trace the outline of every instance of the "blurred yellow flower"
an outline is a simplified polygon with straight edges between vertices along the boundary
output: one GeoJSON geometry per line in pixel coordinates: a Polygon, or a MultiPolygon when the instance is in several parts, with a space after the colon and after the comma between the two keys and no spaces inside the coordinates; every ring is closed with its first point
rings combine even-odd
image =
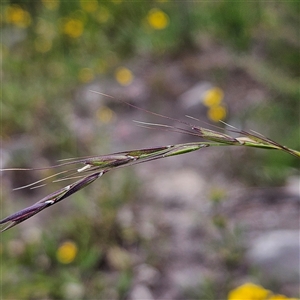
{"type": "Polygon", "coordinates": [[[209,89],[209,90],[205,92],[203,99],[203,104],[208,107],[213,106],[219,105],[223,99],[224,95],[223,91],[219,88],[217,87],[213,87],[215,88],[209,89]]]}
{"type": "Polygon", "coordinates": [[[81,20],[77,19],[67,18],[64,22],[62,27],[63,33],[64,33],[72,38],[77,38],[82,35],[84,27],[83,23],[81,20]]]}
{"type": "Polygon", "coordinates": [[[167,27],[169,23],[169,19],[168,15],[161,10],[157,8],[153,8],[148,12],[147,19],[148,22],[151,27],[157,30],[161,30],[167,27]]]}
{"type": "Polygon", "coordinates": [[[225,119],[227,114],[226,109],[225,107],[220,105],[216,105],[209,108],[207,114],[209,119],[215,122],[217,122],[225,119]]]}
{"type": "Polygon", "coordinates": [[[124,86],[125,86],[129,85],[132,81],[133,80],[133,76],[132,72],[128,69],[124,67],[121,67],[117,69],[115,73],[115,77],[118,83],[124,86]]]}
{"type": "Polygon", "coordinates": [[[114,116],[114,112],[109,108],[105,106],[106,107],[102,107],[97,110],[97,116],[100,121],[104,123],[108,123],[111,122],[114,116]]]}
{"type": "Polygon", "coordinates": [[[19,27],[25,28],[29,26],[31,22],[31,18],[28,12],[24,10],[18,5],[16,5],[14,4],[7,7],[5,11],[5,18],[7,23],[10,23],[15,25],[19,27]]]}
{"type": "Polygon", "coordinates": [[[95,12],[97,10],[98,6],[98,2],[95,0],[81,0],[80,3],[83,10],[87,12],[95,12]]]}
{"type": "Polygon", "coordinates": [[[286,296],[278,294],[272,294],[272,292],[266,289],[265,289],[261,286],[250,283],[246,283],[229,292],[228,296],[228,300],[298,300],[300,299],[292,298],[287,298],[286,296]]]}
{"type": "Polygon", "coordinates": [[[79,71],[78,78],[81,82],[85,83],[89,82],[94,79],[94,73],[92,69],[88,68],[83,68],[79,71]]]}
{"type": "Polygon", "coordinates": [[[48,39],[46,39],[42,37],[37,37],[34,41],[34,46],[36,51],[39,52],[44,53],[49,51],[52,47],[52,41],[48,39]]]}
{"type": "Polygon", "coordinates": [[[71,241],[66,241],[59,247],[56,253],[57,260],[61,263],[66,264],[73,262],[77,254],[78,250],[78,249],[75,243],[71,241]]]}
{"type": "Polygon", "coordinates": [[[55,10],[57,9],[59,5],[59,1],[57,0],[42,0],[43,5],[48,9],[51,10],[55,10]]]}
{"type": "Polygon", "coordinates": [[[228,296],[228,300],[266,300],[268,295],[270,294],[270,291],[265,289],[261,286],[250,283],[246,283],[229,292],[228,296]]]}

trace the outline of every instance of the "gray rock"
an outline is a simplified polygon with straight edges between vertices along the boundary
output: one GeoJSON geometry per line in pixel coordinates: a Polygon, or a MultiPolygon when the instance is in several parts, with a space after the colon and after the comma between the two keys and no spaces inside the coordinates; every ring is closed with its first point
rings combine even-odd
{"type": "Polygon", "coordinates": [[[158,270],[151,266],[147,264],[142,264],[136,267],[136,281],[140,283],[143,283],[147,285],[152,285],[156,283],[160,277],[160,274],[158,270]]]}
{"type": "Polygon", "coordinates": [[[247,254],[247,258],[250,263],[258,267],[264,276],[268,278],[277,280],[283,283],[290,283],[299,282],[300,276],[300,242],[299,244],[300,236],[300,232],[297,230],[279,230],[263,234],[254,241],[247,254]]]}
{"type": "Polygon", "coordinates": [[[160,173],[157,173],[153,180],[149,183],[148,188],[148,193],[157,198],[161,199],[167,205],[174,205],[188,207],[195,207],[195,202],[200,200],[198,199],[202,197],[203,190],[205,185],[205,181],[203,177],[199,175],[199,173],[194,170],[190,169],[181,169],[180,172],[176,171],[168,171],[160,173]]]}
{"type": "Polygon", "coordinates": [[[300,176],[292,176],[288,178],[287,183],[285,188],[287,192],[293,196],[299,201],[300,201],[300,176]]]}
{"type": "Polygon", "coordinates": [[[137,284],[139,285],[134,286],[130,294],[129,300],[154,300],[154,298],[149,288],[142,284],[137,284]]]}
{"type": "Polygon", "coordinates": [[[183,290],[195,288],[201,286],[204,282],[203,268],[195,265],[194,267],[190,266],[186,267],[182,266],[179,269],[177,265],[177,267],[170,270],[170,277],[173,285],[177,287],[181,290],[183,290]]]}

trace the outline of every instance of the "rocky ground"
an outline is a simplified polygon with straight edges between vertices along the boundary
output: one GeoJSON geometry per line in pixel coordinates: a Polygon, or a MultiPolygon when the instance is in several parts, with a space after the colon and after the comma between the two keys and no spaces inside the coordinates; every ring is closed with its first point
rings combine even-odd
{"type": "MultiPolygon", "coordinates": [[[[299,232],[300,178],[296,176],[288,178],[285,185],[276,187],[250,186],[240,180],[231,170],[261,167],[244,163],[249,149],[203,149],[197,152],[135,166],[134,171],[140,183],[136,201],[122,208],[119,213],[119,222],[135,226],[143,238],[149,242],[147,249],[137,249],[135,254],[139,257],[137,265],[134,270],[134,281],[127,298],[132,300],[149,299],[184,299],[202,296],[221,284],[231,280],[237,284],[247,281],[256,281],[280,287],[280,292],[289,295],[298,294],[299,276],[299,232]],[[214,282],[211,288],[210,282],[214,282]]],[[[161,119],[136,109],[128,108],[109,99],[89,92],[90,89],[109,94],[144,108],[166,115],[182,119],[187,114],[207,122],[206,109],[201,103],[201,94],[206,86],[213,86],[216,81],[221,83],[229,110],[228,122],[236,126],[242,126],[244,121],[236,116],[245,115],[248,109],[261,103],[268,90],[252,78],[250,74],[236,63],[233,56],[224,49],[209,46],[203,53],[190,55],[158,62],[153,59],[135,60],[127,63],[136,76],[133,83],[127,87],[120,87],[112,80],[101,80],[77,90],[74,96],[77,113],[71,116],[70,128],[75,131],[79,145],[98,137],[94,130],[101,130],[101,125],[94,125],[95,119],[89,117],[101,106],[110,108],[114,113],[114,120],[105,127],[111,140],[110,152],[158,146],[176,143],[192,141],[196,138],[159,130],[151,130],[135,126],[132,120],[161,122],[174,125],[173,121],[161,119]],[[186,93],[193,89],[193,95],[186,93]]],[[[95,142],[92,153],[106,153],[95,142]]]]}
{"type": "MultiPolygon", "coordinates": [[[[286,185],[270,188],[262,186],[254,187],[248,186],[233,175],[230,169],[249,168],[260,168],[243,162],[248,152],[241,149],[204,149],[197,152],[134,167],[141,184],[138,201],[135,209],[131,207],[125,208],[124,215],[137,213],[139,233],[151,242],[150,251],[156,255],[153,265],[142,263],[136,269],[135,282],[129,295],[129,299],[181,299],[195,295],[203,295],[209,281],[222,284],[225,277],[238,283],[247,280],[256,281],[258,277],[261,283],[276,283],[275,288],[288,295],[298,294],[299,276],[299,226],[300,178],[296,176],[288,179],[286,185]],[[220,196],[220,203],[213,202],[216,194],[220,196]]],[[[253,79],[247,71],[234,64],[231,55],[224,50],[211,49],[204,54],[188,56],[179,60],[163,62],[159,67],[147,61],[144,66],[132,64],[132,68],[138,75],[132,85],[126,88],[96,85],[90,88],[108,93],[111,89],[115,96],[145,108],[170,116],[180,118],[187,114],[206,121],[205,108],[201,103],[201,94],[206,86],[213,86],[215,70],[226,73],[222,88],[225,93],[225,101],[230,109],[230,122],[243,126],[238,116],[252,107],[260,104],[269,91],[253,79]]],[[[157,146],[194,140],[193,138],[164,131],[134,127],[131,120],[153,121],[174,124],[174,122],[154,117],[143,112],[129,109],[117,122],[112,134],[114,147],[118,149],[157,146]]]]}

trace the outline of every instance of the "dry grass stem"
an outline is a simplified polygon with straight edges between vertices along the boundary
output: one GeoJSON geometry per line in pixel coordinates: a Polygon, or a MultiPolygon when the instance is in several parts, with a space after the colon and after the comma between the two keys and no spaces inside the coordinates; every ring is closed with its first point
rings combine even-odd
{"type": "MultiPolygon", "coordinates": [[[[62,163],[55,165],[49,168],[68,167],[72,167],[71,169],[65,170],[20,188],[36,188],[43,182],[52,178],[59,177],[54,182],[65,180],[78,179],[78,180],[48,195],[36,203],[13,214],[1,220],[0,224],[8,224],[1,232],[6,230],[22,222],[38,213],[48,207],[59,202],[84,188],[109,171],[118,168],[137,164],[199,150],[203,148],[215,146],[234,146],[251,147],[278,150],[300,158],[300,152],[286,147],[258,133],[254,132],[241,131],[227,124],[231,129],[229,130],[242,136],[235,138],[221,132],[201,127],[194,126],[188,123],[155,113],[147,111],[147,112],[166,119],[179,122],[189,128],[184,128],[161,124],[148,123],[144,122],[136,121],[145,127],[152,128],[160,128],[164,130],[182,133],[202,138],[207,141],[202,141],[151,148],[126,151],[105,155],[90,157],[63,160],[62,163]]],[[[29,171],[35,169],[17,169],[3,169],[0,171],[9,171],[13,170],[18,171],[29,171]]],[[[131,104],[125,103],[136,108],[141,109],[131,104]]],[[[34,170],[43,170],[44,168],[34,170]]]]}

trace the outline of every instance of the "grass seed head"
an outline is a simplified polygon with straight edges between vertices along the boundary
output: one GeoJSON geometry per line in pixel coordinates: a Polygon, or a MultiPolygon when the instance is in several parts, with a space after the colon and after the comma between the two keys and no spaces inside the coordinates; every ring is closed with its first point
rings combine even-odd
{"type": "Polygon", "coordinates": [[[228,144],[232,145],[237,143],[237,140],[234,138],[226,134],[215,131],[201,127],[193,127],[194,130],[198,133],[199,133],[199,136],[207,140],[228,144]]]}

